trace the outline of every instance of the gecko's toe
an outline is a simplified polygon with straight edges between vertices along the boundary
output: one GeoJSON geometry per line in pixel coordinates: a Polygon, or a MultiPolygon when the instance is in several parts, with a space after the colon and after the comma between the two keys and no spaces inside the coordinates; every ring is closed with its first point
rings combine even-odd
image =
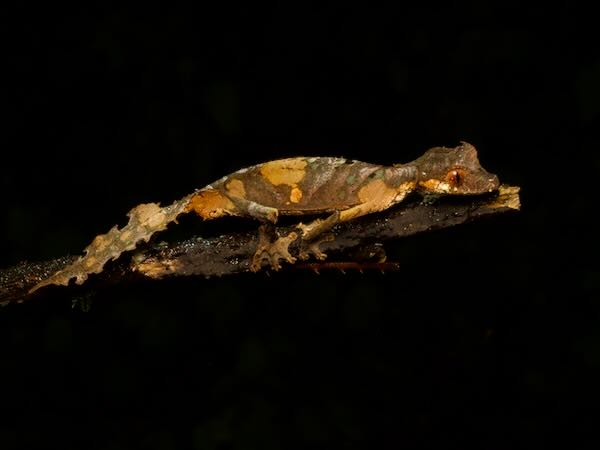
{"type": "Polygon", "coordinates": [[[264,257],[262,253],[263,252],[259,253],[258,250],[254,255],[251,263],[249,267],[250,271],[254,272],[258,272],[262,267],[262,264],[265,258],[264,257]]]}
{"type": "Polygon", "coordinates": [[[325,242],[330,242],[334,240],[334,234],[328,233],[313,241],[303,241],[301,247],[299,254],[299,258],[303,260],[307,260],[311,254],[315,256],[318,260],[323,260],[327,258],[327,255],[320,249],[320,245],[325,242]]]}
{"type": "Polygon", "coordinates": [[[278,271],[281,267],[280,260],[284,260],[291,264],[296,263],[296,258],[292,256],[289,252],[289,245],[297,239],[297,233],[291,231],[287,236],[278,238],[271,246],[268,251],[271,267],[272,269],[278,271]]]}
{"type": "Polygon", "coordinates": [[[261,241],[253,257],[252,263],[250,265],[250,270],[257,273],[262,267],[264,262],[268,262],[273,270],[277,271],[281,269],[280,260],[284,260],[291,264],[296,263],[296,258],[289,253],[289,245],[297,239],[297,233],[291,232],[286,236],[280,237],[273,242],[261,241]]]}

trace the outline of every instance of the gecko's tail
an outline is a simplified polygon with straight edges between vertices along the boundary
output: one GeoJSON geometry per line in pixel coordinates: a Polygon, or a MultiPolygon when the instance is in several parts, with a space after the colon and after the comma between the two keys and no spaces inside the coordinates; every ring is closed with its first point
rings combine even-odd
{"type": "Polygon", "coordinates": [[[115,225],[108,233],[96,236],[92,243],[85,248],[85,254],[65,268],[42,280],[28,291],[32,293],[46,285],[67,285],[71,279],[75,278],[77,284],[82,284],[87,278],[89,274],[101,272],[107,261],[116,259],[124,252],[132,250],[142,241],[147,242],[155,233],[163,230],[181,214],[190,211],[189,204],[197,192],[195,192],[165,207],[161,207],[156,203],[140,204],[128,212],[129,221],[127,225],[120,229],[115,225]]]}

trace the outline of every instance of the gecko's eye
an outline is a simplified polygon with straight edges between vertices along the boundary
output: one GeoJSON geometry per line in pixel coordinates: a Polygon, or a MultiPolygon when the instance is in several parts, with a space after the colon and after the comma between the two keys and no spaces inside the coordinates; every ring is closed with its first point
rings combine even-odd
{"type": "Polygon", "coordinates": [[[447,173],[446,178],[449,183],[453,186],[460,186],[463,182],[465,178],[465,173],[463,169],[458,168],[454,168],[447,173]]]}

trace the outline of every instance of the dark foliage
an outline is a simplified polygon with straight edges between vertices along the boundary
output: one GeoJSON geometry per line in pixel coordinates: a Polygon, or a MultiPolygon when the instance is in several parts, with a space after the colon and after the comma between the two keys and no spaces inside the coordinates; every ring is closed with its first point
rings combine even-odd
{"type": "MultiPolygon", "coordinates": [[[[592,213],[600,163],[597,127],[600,67],[592,14],[566,6],[551,10],[485,6],[475,1],[470,7],[373,9],[287,6],[189,10],[154,7],[26,10],[7,12],[5,125],[0,181],[4,193],[0,218],[0,266],[7,267],[25,259],[35,261],[80,252],[94,236],[125,220],[125,212],[140,202],[171,201],[231,171],[264,160],[293,155],[337,155],[383,163],[410,161],[429,147],[467,140],[479,148],[481,164],[510,184],[522,186],[523,212],[395,242],[387,251],[404,269],[387,275],[289,273],[216,279],[192,278],[105,289],[92,294],[92,311],[84,314],[63,296],[0,309],[0,448],[168,449],[353,447],[372,448],[451,447],[476,443],[481,448],[544,447],[563,437],[592,445],[597,439],[600,326],[598,243],[592,213]]],[[[174,240],[192,233],[213,235],[254,225],[235,221],[202,224],[189,218],[163,236],[174,240]]]]}

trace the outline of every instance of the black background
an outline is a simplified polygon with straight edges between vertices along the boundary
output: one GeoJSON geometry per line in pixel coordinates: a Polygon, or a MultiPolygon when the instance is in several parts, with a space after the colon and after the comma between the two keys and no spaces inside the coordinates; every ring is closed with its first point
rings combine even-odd
{"type": "MultiPolygon", "coordinates": [[[[169,449],[361,447],[366,448],[422,448],[476,445],[480,448],[544,447],[564,437],[572,445],[593,447],[598,440],[598,385],[600,378],[600,321],[598,251],[595,212],[599,163],[597,126],[600,98],[600,63],[592,15],[570,5],[548,9],[473,4],[469,6],[376,8],[308,6],[172,9],[147,5],[137,8],[19,10],[7,14],[4,66],[5,115],[0,172],[2,194],[0,267],[81,252],[94,236],[125,222],[125,213],[137,203],[174,200],[234,170],[257,162],[293,155],[335,155],[385,164],[410,161],[429,147],[469,141],[479,149],[481,163],[504,182],[522,187],[522,212],[405,240],[389,246],[388,256],[402,264],[402,271],[385,274],[278,274],[178,280],[111,288],[92,293],[90,313],[71,308],[73,298],[63,289],[34,302],[0,309],[0,448],[169,449]]],[[[199,234],[218,232],[220,228],[189,219],[186,225],[199,234]]]]}

